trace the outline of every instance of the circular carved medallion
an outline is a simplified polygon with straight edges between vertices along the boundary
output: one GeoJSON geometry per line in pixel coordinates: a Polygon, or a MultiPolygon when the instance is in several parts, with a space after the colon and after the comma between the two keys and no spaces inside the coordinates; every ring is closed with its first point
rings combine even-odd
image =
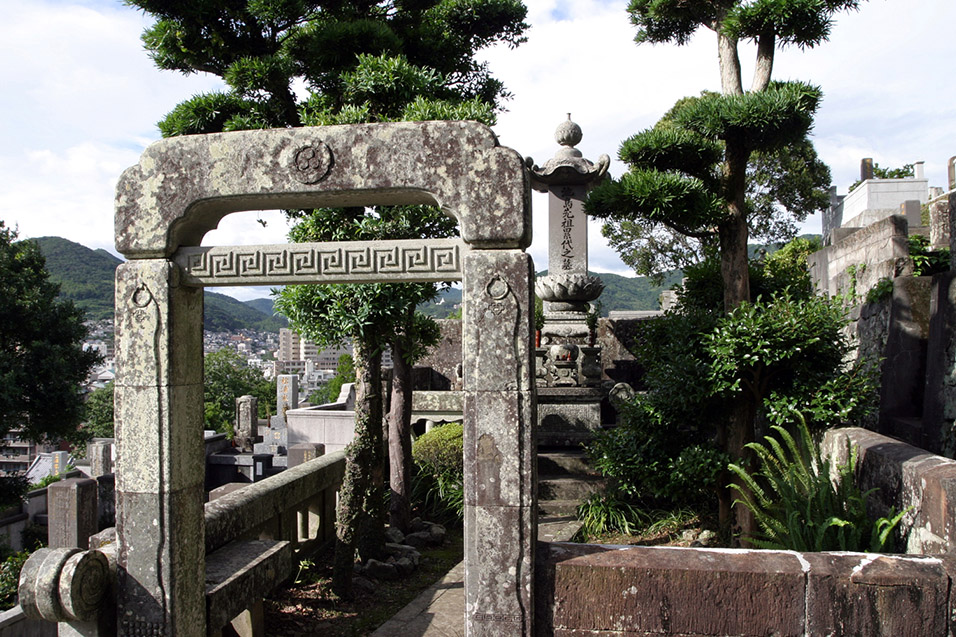
{"type": "Polygon", "coordinates": [[[332,154],[328,146],[322,142],[317,142],[302,147],[295,151],[290,166],[293,177],[298,181],[305,184],[313,184],[317,183],[326,177],[332,166],[332,154]]]}

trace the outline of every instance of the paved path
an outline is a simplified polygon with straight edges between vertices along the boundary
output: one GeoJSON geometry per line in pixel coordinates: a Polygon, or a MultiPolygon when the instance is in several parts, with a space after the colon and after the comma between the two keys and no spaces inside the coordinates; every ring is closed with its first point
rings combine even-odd
{"type": "MultiPolygon", "coordinates": [[[[371,637],[458,637],[464,635],[464,562],[462,561],[450,570],[444,578],[430,587],[374,632],[371,637]]],[[[542,521],[538,526],[539,541],[568,541],[575,535],[581,524],[570,517],[542,521]]]]}

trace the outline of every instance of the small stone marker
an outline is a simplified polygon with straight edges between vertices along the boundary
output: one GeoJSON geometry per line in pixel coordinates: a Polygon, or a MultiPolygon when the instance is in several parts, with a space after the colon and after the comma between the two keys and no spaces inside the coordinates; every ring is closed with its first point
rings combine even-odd
{"type": "Polygon", "coordinates": [[[861,180],[864,181],[869,180],[874,178],[873,159],[871,158],[864,158],[861,162],[861,180]]]}
{"type": "Polygon", "coordinates": [[[98,485],[96,480],[84,478],[72,478],[50,484],[47,491],[49,522],[48,538],[50,548],[77,548],[85,549],[89,548],[89,537],[98,531],[97,524],[98,519],[97,500],[98,485]]]}
{"type": "Polygon", "coordinates": [[[258,401],[256,397],[249,395],[244,395],[236,398],[235,417],[235,445],[241,452],[252,452],[257,436],[258,414],[258,401]]]}

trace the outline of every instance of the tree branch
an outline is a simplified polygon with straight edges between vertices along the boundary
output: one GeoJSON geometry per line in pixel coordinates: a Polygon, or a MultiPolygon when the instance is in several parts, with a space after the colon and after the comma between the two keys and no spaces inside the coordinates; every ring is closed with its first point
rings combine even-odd
{"type": "Polygon", "coordinates": [[[724,34],[721,30],[717,30],[719,63],[721,75],[721,81],[722,93],[730,95],[739,95],[743,93],[741,77],[741,71],[736,39],[724,34]]]}
{"type": "Polygon", "coordinates": [[[765,90],[768,86],[770,82],[774,60],[775,46],[775,34],[772,32],[762,34],[758,39],[757,46],[757,55],[751,91],[756,92],[765,90]]]}

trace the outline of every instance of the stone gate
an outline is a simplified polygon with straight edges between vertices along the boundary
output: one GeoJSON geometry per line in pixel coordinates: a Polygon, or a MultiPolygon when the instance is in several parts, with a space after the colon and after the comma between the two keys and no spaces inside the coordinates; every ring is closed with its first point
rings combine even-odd
{"type": "Polygon", "coordinates": [[[465,486],[466,630],[469,635],[531,635],[533,563],[536,523],[533,431],[535,405],[532,330],[532,261],[524,251],[531,239],[529,177],[520,155],[499,145],[489,128],[470,122],[424,122],[238,132],[167,139],[151,145],[118,182],[115,221],[116,247],[128,260],[116,274],[116,346],[117,516],[119,581],[118,620],[120,635],[205,635],[203,492],[203,286],[463,280],[463,357],[465,486]],[[250,209],[430,203],[458,220],[462,239],[215,247],[199,247],[204,235],[228,214],[250,209]]]}

